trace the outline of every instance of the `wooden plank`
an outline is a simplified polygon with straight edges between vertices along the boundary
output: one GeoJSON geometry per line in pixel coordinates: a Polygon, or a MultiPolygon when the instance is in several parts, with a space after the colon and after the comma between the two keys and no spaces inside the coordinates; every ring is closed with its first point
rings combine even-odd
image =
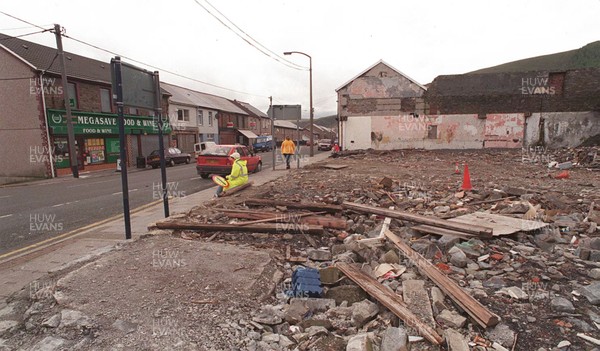
{"type": "Polygon", "coordinates": [[[409,310],[410,310],[425,323],[434,329],[436,324],[433,316],[433,312],[427,291],[425,289],[425,280],[406,280],[402,282],[402,291],[404,300],[409,310]]]}
{"type": "Polygon", "coordinates": [[[325,211],[329,213],[335,213],[340,212],[343,210],[342,206],[330,204],[316,203],[303,203],[266,199],[249,199],[245,201],[246,205],[255,206],[284,206],[288,208],[301,209],[317,212],[321,211],[325,211]]]}
{"type": "Polygon", "coordinates": [[[253,185],[253,181],[249,181],[248,183],[232,188],[228,190],[223,191],[219,196],[220,197],[230,196],[231,195],[247,188],[252,186],[253,185]]]}
{"type": "Polygon", "coordinates": [[[475,212],[473,213],[449,219],[448,221],[470,225],[476,225],[489,227],[493,229],[494,236],[509,235],[521,231],[530,231],[542,228],[549,224],[539,221],[535,221],[527,220],[483,212],[475,212]]]}
{"type": "Polygon", "coordinates": [[[445,235],[449,235],[467,239],[476,238],[481,238],[480,236],[448,229],[435,227],[427,225],[419,225],[415,226],[412,226],[411,229],[415,230],[422,233],[438,235],[444,236],[445,235]]]}
{"type": "Polygon", "coordinates": [[[171,221],[167,222],[157,222],[157,228],[162,229],[188,230],[207,231],[233,231],[264,233],[287,233],[310,234],[316,234],[321,235],[325,232],[322,226],[315,226],[303,224],[301,225],[291,224],[272,224],[272,223],[241,226],[230,224],[208,224],[179,221],[171,221]]]}
{"type": "MultiPolygon", "coordinates": [[[[268,218],[245,222],[236,223],[236,225],[245,225],[270,222],[277,221],[275,222],[290,223],[288,222],[295,223],[299,223],[300,218],[313,215],[313,213],[292,214],[286,213],[278,213],[276,216],[268,218]]],[[[317,212],[316,214],[322,214],[326,212],[317,212]]]]}
{"type": "Polygon", "coordinates": [[[408,309],[407,304],[403,302],[399,296],[389,290],[376,280],[357,269],[351,265],[346,263],[337,263],[336,265],[345,275],[356,283],[370,295],[376,299],[397,316],[401,319],[409,326],[419,331],[420,335],[424,337],[434,344],[439,345],[443,342],[443,338],[432,328],[421,320],[412,312],[408,309]]]}
{"type": "Polygon", "coordinates": [[[386,209],[382,208],[359,204],[348,202],[344,202],[342,205],[344,208],[364,213],[376,214],[388,217],[419,223],[442,228],[474,234],[484,238],[489,238],[493,236],[493,232],[492,228],[474,225],[466,225],[462,223],[452,222],[434,217],[429,217],[405,212],[386,209]]]}
{"type": "MultiPolygon", "coordinates": [[[[345,230],[347,227],[346,219],[329,216],[312,215],[308,216],[299,218],[299,223],[303,223],[313,225],[320,225],[326,228],[345,230]]],[[[228,215],[228,217],[235,218],[257,220],[272,218],[279,216],[282,216],[282,213],[269,211],[265,212],[231,209],[220,209],[218,210],[228,215]]],[[[290,213],[290,219],[293,220],[296,214],[290,213]]]]}
{"type": "Polygon", "coordinates": [[[431,263],[417,252],[410,247],[391,231],[386,231],[386,237],[392,242],[425,274],[447,295],[475,320],[479,324],[485,328],[493,326],[499,322],[500,318],[495,314],[490,311],[478,301],[468,294],[455,282],[443,273],[431,263]]]}

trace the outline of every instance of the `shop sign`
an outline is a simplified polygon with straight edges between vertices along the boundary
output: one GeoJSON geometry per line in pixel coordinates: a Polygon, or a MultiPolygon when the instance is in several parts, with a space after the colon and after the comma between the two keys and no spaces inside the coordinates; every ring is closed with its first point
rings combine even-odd
{"type": "MultiPolygon", "coordinates": [[[[75,134],[118,134],[118,116],[114,114],[83,112],[74,111],[72,114],[73,125],[75,134]]],[[[129,116],[125,115],[125,134],[158,134],[158,117],[136,116],[129,116]]],[[[65,110],[58,110],[48,109],[48,124],[54,134],[67,134],[67,127],[65,114],[65,110]]],[[[163,133],[167,134],[171,132],[171,128],[167,117],[163,117],[163,133]]]]}

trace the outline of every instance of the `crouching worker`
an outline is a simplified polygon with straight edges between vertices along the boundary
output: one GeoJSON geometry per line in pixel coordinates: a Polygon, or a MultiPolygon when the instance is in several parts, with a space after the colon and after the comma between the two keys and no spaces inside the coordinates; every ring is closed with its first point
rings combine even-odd
{"type": "Polygon", "coordinates": [[[219,186],[217,189],[216,196],[220,196],[223,192],[231,189],[245,184],[248,182],[248,178],[247,161],[240,159],[240,154],[234,151],[229,157],[233,159],[233,163],[230,175],[227,175],[226,178],[228,181],[229,185],[226,187],[219,186]]]}

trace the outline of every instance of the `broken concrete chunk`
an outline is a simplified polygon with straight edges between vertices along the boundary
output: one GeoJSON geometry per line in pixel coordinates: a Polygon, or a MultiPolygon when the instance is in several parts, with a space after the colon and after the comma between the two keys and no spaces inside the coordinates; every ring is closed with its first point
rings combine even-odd
{"type": "Polygon", "coordinates": [[[378,305],[366,299],[362,301],[353,304],[352,308],[353,308],[351,320],[353,325],[358,328],[362,327],[366,323],[376,316],[379,312],[379,308],[378,305]]]}
{"type": "Polygon", "coordinates": [[[310,250],[307,252],[308,258],[314,261],[329,261],[332,259],[332,255],[330,251],[329,250],[321,249],[313,249],[315,250],[310,250]]]}
{"type": "Polygon", "coordinates": [[[65,349],[66,340],[59,337],[51,336],[47,336],[39,342],[32,347],[31,351],[56,351],[65,349]]]}
{"type": "Polygon", "coordinates": [[[600,304],[600,282],[599,282],[587,286],[582,289],[582,293],[588,300],[591,304],[596,305],[600,304]]]}
{"type": "Polygon", "coordinates": [[[436,318],[437,321],[447,326],[454,328],[462,328],[465,324],[467,319],[459,314],[446,309],[445,308],[436,318]]]}
{"type": "Polygon", "coordinates": [[[501,323],[491,329],[493,330],[488,331],[488,339],[489,339],[502,345],[508,347],[512,347],[516,335],[514,331],[512,331],[508,325],[501,323]]]}
{"type": "Polygon", "coordinates": [[[451,262],[454,266],[462,268],[466,267],[469,261],[466,255],[462,250],[456,249],[451,255],[450,260],[450,264],[451,262]]]}
{"type": "Polygon", "coordinates": [[[467,341],[463,335],[457,331],[452,329],[448,329],[444,331],[444,335],[449,351],[469,351],[470,349],[467,341]]]}
{"type": "Polygon", "coordinates": [[[575,312],[575,309],[571,301],[567,300],[566,298],[560,297],[556,297],[551,300],[551,306],[554,311],[558,312],[562,312],[571,313],[575,312]]]}
{"type": "Polygon", "coordinates": [[[92,327],[92,323],[89,317],[83,314],[82,312],[74,310],[68,310],[66,309],[61,311],[61,318],[60,327],[65,327],[90,328],[92,327]]]}
{"type": "Polygon", "coordinates": [[[348,342],[346,347],[346,351],[372,351],[373,349],[372,341],[367,333],[361,333],[351,338],[348,342]]]}
{"type": "Polygon", "coordinates": [[[325,297],[330,299],[334,299],[337,305],[341,304],[343,301],[347,301],[349,306],[350,305],[368,298],[368,296],[363,289],[355,285],[342,285],[340,286],[334,287],[328,290],[325,297]]]}
{"type": "Polygon", "coordinates": [[[388,327],[383,334],[382,340],[381,342],[380,351],[410,351],[410,346],[408,342],[408,336],[404,328],[388,327]]]}

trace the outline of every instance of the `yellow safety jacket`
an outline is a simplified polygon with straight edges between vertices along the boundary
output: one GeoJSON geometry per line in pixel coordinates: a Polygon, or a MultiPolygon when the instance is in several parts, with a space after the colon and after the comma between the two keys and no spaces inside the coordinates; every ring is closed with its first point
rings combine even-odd
{"type": "Polygon", "coordinates": [[[282,142],[281,149],[281,153],[285,155],[286,154],[294,154],[295,152],[295,145],[293,141],[289,140],[285,140],[282,142]]]}
{"type": "Polygon", "coordinates": [[[248,178],[247,161],[238,159],[233,163],[230,175],[226,176],[226,178],[229,182],[229,186],[224,188],[224,190],[230,189],[248,183],[248,178]]]}

